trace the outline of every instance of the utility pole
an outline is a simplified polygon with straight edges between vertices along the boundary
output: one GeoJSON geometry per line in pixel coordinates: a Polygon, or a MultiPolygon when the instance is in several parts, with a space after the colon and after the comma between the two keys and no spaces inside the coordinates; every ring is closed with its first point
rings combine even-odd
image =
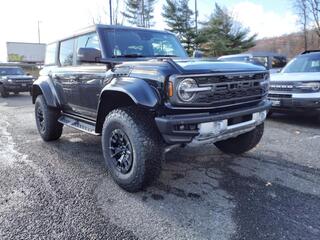
{"type": "Polygon", "coordinates": [[[144,13],[145,8],[144,4],[144,0],[142,0],[142,4],[141,9],[142,7],[141,11],[142,9],[142,26],[145,27],[146,27],[145,20],[145,11],[144,13]]]}
{"type": "Polygon", "coordinates": [[[198,33],[198,13],[197,0],[195,0],[195,23],[196,33],[198,33]]]}
{"type": "Polygon", "coordinates": [[[40,34],[40,22],[42,22],[38,20],[37,24],[38,28],[38,43],[40,44],[41,43],[40,34]]]}
{"type": "Polygon", "coordinates": [[[110,25],[112,25],[112,0],[109,0],[109,4],[110,18],[110,25]]]}

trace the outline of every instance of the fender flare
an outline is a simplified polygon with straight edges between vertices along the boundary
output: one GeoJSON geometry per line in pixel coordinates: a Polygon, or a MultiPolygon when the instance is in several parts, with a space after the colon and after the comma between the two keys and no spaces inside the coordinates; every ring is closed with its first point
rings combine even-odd
{"type": "Polygon", "coordinates": [[[34,104],[38,95],[42,94],[48,106],[57,108],[60,107],[60,103],[58,99],[57,94],[54,87],[50,77],[46,76],[41,76],[33,83],[32,88],[32,100],[33,104],[34,104]]]}
{"type": "Polygon", "coordinates": [[[156,89],[150,86],[145,80],[133,78],[124,78],[120,79],[115,79],[105,86],[101,92],[98,107],[96,126],[96,132],[101,132],[104,121],[107,114],[111,111],[116,108],[130,105],[134,104],[142,107],[150,109],[154,109],[158,105],[161,100],[158,93],[156,89]]]}

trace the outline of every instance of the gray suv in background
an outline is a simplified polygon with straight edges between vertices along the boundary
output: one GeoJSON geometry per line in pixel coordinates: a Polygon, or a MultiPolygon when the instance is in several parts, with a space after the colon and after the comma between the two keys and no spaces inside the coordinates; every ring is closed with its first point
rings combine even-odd
{"type": "Polygon", "coordinates": [[[12,92],[17,95],[20,92],[31,92],[31,88],[33,83],[34,78],[31,76],[25,73],[22,68],[18,67],[8,66],[0,66],[0,94],[2,98],[9,96],[9,93],[12,92]]]}
{"type": "Polygon", "coordinates": [[[269,98],[272,102],[272,111],[283,112],[293,111],[296,112],[302,112],[315,115],[320,116],[320,50],[314,51],[307,51],[291,60],[285,68],[279,74],[271,74],[271,80],[270,85],[269,98]]]}
{"type": "Polygon", "coordinates": [[[219,57],[218,60],[225,61],[242,62],[246,62],[264,66],[264,67],[270,71],[270,73],[275,73],[281,71],[281,70],[287,63],[287,58],[283,55],[275,53],[269,52],[252,52],[248,53],[231,55],[227,55],[219,57]]]}

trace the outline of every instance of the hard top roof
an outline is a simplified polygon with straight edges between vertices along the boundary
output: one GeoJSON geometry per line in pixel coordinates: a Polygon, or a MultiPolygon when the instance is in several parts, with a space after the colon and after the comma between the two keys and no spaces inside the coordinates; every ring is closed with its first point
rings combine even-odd
{"type": "Polygon", "coordinates": [[[162,30],[150,29],[138,27],[134,27],[118,25],[113,25],[99,24],[96,24],[89,26],[75,31],[73,34],[63,38],[57,40],[50,43],[54,43],[65,40],[85,34],[96,31],[99,29],[103,29],[128,30],[139,30],[157,32],[172,34],[171,32],[162,30]]]}

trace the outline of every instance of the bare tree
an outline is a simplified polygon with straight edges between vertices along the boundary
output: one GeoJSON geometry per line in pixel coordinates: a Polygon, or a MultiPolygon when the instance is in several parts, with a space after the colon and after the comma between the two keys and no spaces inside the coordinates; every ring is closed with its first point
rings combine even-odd
{"type": "MultiPolygon", "coordinates": [[[[91,18],[93,24],[109,24],[110,22],[110,11],[109,0],[108,3],[106,1],[106,5],[100,6],[99,6],[97,12],[96,10],[93,17],[92,15],[92,20],[91,18]]],[[[123,25],[124,18],[121,13],[122,10],[125,6],[123,2],[124,1],[116,0],[112,0],[112,24],[117,25],[123,25]]]]}
{"type": "Polygon", "coordinates": [[[316,33],[320,39],[320,21],[319,23],[320,17],[320,0],[307,0],[308,6],[310,10],[312,19],[315,29],[316,33]]]}
{"type": "Polygon", "coordinates": [[[308,50],[308,33],[309,17],[310,9],[308,6],[308,0],[294,0],[294,7],[299,17],[298,22],[299,25],[301,25],[303,33],[304,41],[304,49],[307,50],[308,50]]]}

